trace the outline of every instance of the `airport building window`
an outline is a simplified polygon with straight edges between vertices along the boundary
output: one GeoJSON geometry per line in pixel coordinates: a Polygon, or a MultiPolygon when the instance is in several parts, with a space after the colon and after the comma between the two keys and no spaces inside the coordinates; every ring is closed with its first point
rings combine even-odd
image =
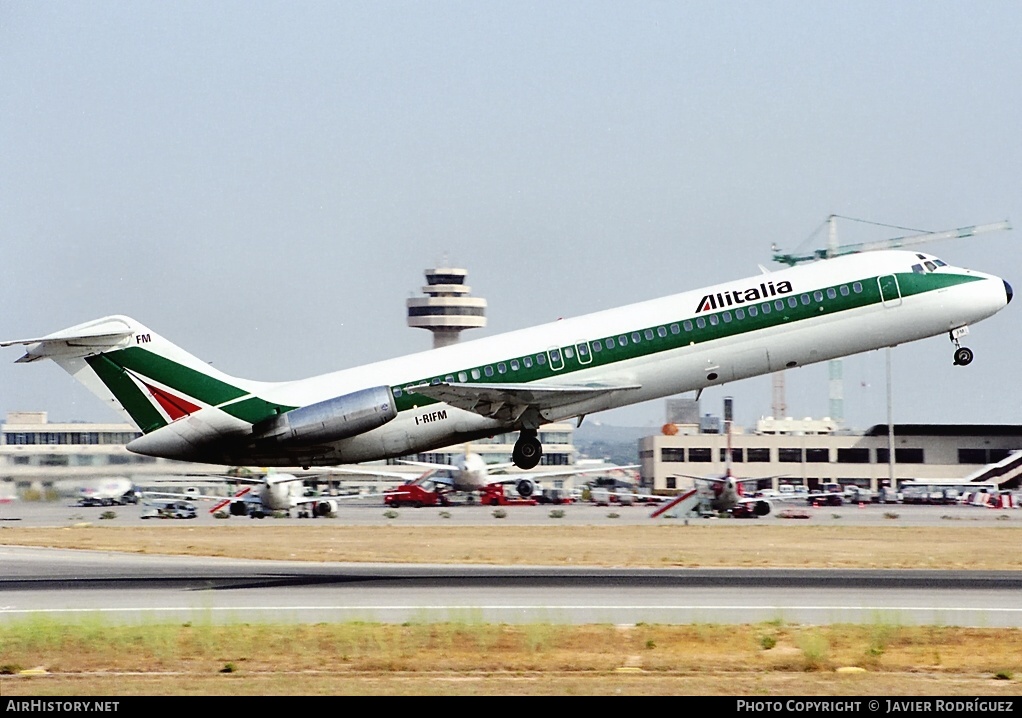
{"type": "Polygon", "coordinates": [[[747,456],[747,460],[750,462],[770,462],[770,448],[749,448],[746,450],[747,456]]]}
{"type": "Polygon", "coordinates": [[[986,449],[962,448],[958,448],[958,464],[984,464],[988,463],[986,449]]]}
{"type": "Polygon", "coordinates": [[[837,463],[860,463],[862,464],[869,463],[870,457],[870,452],[868,448],[837,448],[837,463]]]}
{"type": "Polygon", "coordinates": [[[989,452],[988,462],[991,463],[998,462],[1008,457],[1011,451],[1007,449],[990,449],[989,452]]]}
{"type": "Polygon", "coordinates": [[[827,463],[829,462],[829,449],[825,448],[807,448],[805,458],[806,462],[827,463]]]}
{"type": "Polygon", "coordinates": [[[803,453],[801,448],[782,448],[784,447],[778,449],[778,462],[797,463],[801,463],[803,460],[803,453]]]}
{"type": "Polygon", "coordinates": [[[40,466],[69,466],[69,456],[65,454],[50,454],[48,455],[44,455],[40,457],[40,466]]]}
{"type": "Polygon", "coordinates": [[[15,465],[29,465],[31,462],[31,456],[16,456],[12,458],[15,465]]]}
{"type": "MultiPolygon", "coordinates": [[[[924,463],[924,453],[922,448],[895,448],[895,463],[902,464],[920,464],[924,463]]],[[[878,464],[883,464],[888,463],[889,453],[888,448],[878,448],[876,451],[878,464]]]]}
{"type": "MultiPolygon", "coordinates": [[[[743,463],[744,457],[744,450],[740,448],[733,448],[731,451],[733,463],[743,463]]],[[[727,448],[720,448],[720,461],[725,462],[727,459],[727,448]]]]}
{"type": "Polygon", "coordinates": [[[685,452],[684,448],[661,448],[661,461],[666,462],[685,462],[685,452]]]}
{"type": "Polygon", "coordinates": [[[672,476],[670,477],[666,477],[665,483],[666,489],[676,489],[677,485],[676,478],[672,476]]]}
{"type": "Polygon", "coordinates": [[[689,457],[689,462],[711,462],[712,458],[711,448],[690,448],[688,453],[689,457]]]}

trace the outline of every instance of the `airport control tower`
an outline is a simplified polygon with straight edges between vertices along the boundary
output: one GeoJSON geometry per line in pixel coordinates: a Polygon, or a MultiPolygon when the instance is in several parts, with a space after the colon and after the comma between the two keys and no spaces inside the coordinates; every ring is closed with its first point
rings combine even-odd
{"type": "Polygon", "coordinates": [[[462,330],[486,326],[485,314],[487,303],[485,299],[470,296],[470,287],[464,284],[467,269],[442,266],[425,270],[427,285],[421,289],[426,296],[409,298],[406,303],[408,326],[428,329],[434,333],[433,347],[437,348],[456,343],[462,330]]]}

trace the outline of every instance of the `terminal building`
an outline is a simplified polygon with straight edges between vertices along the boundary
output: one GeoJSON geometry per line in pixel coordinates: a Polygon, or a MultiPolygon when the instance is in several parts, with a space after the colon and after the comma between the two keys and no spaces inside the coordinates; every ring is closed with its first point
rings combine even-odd
{"type": "MultiPolygon", "coordinates": [[[[1022,425],[998,425],[894,424],[893,429],[894,461],[890,461],[890,438],[887,424],[876,425],[860,433],[841,429],[831,419],[776,419],[771,417],[759,420],[752,431],[733,426],[730,436],[733,474],[739,478],[760,478],[755,489],[777,489],[786,483],[812,490],[830,482],[876,490],[886,486],[897,488],[907,482],[945,481],[978,477],[987,466],[1006,460],[1014,451],[1022,449],[1022,425]]],[[[705,416],[688,423],[666,423],[659,434],[642,438],[639,448],[642,485],[652,492],[671,494],[692,486],[691,476],[719,476],[725,472],[728,435],[719,417],[705,416]]],[[[1012,467],[993,476],[1002,488],[1017,488],[1022,467],[1012,467]]]]}

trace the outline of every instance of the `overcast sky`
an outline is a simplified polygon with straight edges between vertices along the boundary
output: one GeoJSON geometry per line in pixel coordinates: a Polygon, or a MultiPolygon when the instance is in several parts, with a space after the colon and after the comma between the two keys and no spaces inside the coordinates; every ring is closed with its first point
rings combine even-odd
{"type": "MultiPolygon", "coordinates": [[[[489,300],[488,327],[463,334],[465,340],[751,275],[771,263],[771,246],[810,249],[826,245],[826,232],[814,234],[831,214],[928,231],[1022,218],[1022,5],[1016,0],[971,2],[496,2],[0,1],[0,339],[30,338],[109,314],[128,314],[230,374],[255,379],[293,379],[426,349],[432,336],[405,324],[405,299],[424,285],[423,270],[447,259],[466,268],[473,293],[489,300]]],[[[1022,353],[1018,300],[966,337],[977,358],[969,368],[952,367],[952,345],[944,336],[892,351],[896,422],[1022,422],[1017,379],[1022,353]]],[[[19,347],[0,352],[0,416],[11,410],[46,410],[51,420],[118,421],[114,414],[51,362],[16,366],[19,347]]],[[[1022,289],[1022,228],[920,246],[954,264],[996,273],[1022,289]]],[[[856,429],[887,421],[885,351],[844,360],[845,424],[856,429]]],[[[703,392],[702,413],[720,413],[723,396],[734,395],[739,424],[771,414],[771,380],[763,376],[703,392]]],[[[827,364],[786,372],[788,415],[821,417],[829,413],[827,364]]],[[[663,400],[593,416],[607,424],[659,427],[664,418],[663,400]]],[[[853,242],[899,236],[907,232],[841,220],[838,239],[853,242]]]]}

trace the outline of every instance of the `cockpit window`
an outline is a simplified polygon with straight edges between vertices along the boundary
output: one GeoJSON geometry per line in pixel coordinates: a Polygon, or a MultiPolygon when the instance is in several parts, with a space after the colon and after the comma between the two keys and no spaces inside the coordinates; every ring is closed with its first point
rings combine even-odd
{"type": "Polygon", "coordinates": [[[924,263],[927,269],[931,271],[931,272],[936,270],[936,265],[931,261],[926,261],[924,263]]]}
{"type": "Polygon", "coordinates": [[[914,273],[920,273],[920,274],[924,273],[923,265],[919,264],[915,264],[911,266],[914,273]]]}
{"type": "Polygon", "coordinates": [[[939,259],[934,258],[934,262],[937,266],[942,267],[947,266],[947,264],[941,260],[939,259]]]}

